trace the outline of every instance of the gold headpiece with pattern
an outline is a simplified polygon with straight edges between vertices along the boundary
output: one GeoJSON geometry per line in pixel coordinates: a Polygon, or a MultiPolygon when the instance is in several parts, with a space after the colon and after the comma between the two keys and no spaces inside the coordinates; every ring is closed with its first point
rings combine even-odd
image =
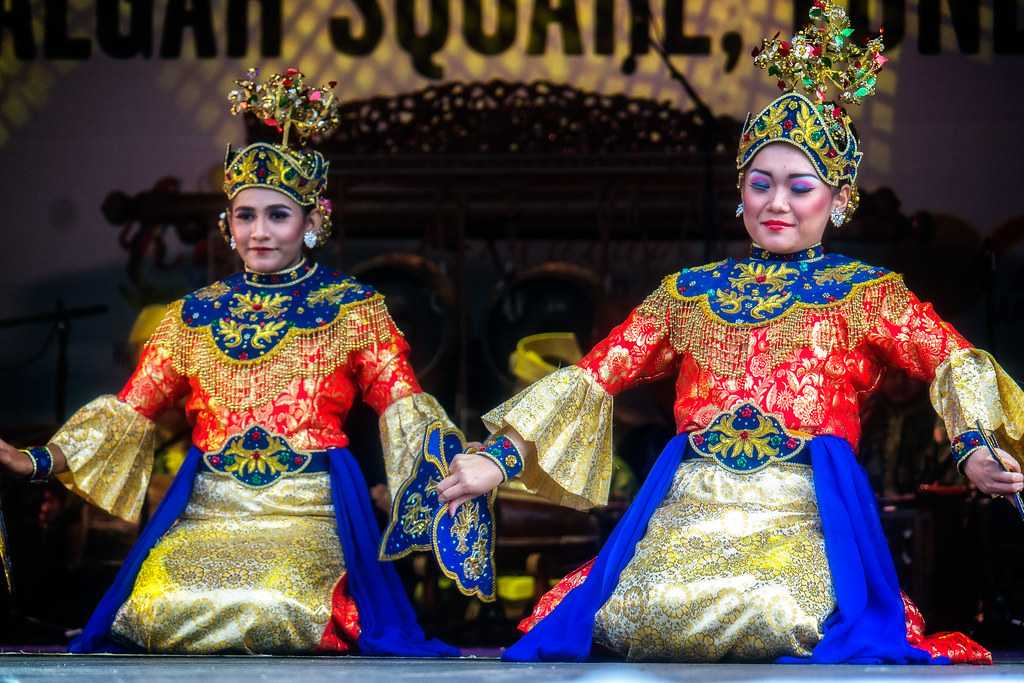
{"type": "Polygon", "coordinates": [[[322,197],[327,182],[328,162],[319,151],[305,149],[311,138],[328,136],[340,124],[339,104],[334,95],[335,81],[320,87],[306,87],[304,74],[295,69],[288,69],[284,74],[273,74],[264,81],[258,80],[258,69],[248,69],[246,78],[235,81],[235,87],[228,94],[231,115],[250,113],[282,135],[280,144],[257,142],[235,151],[228,144],[224,164],[224,190],[229,200],[246,188],[265,188],[281,192],[305,208],[319,208],[324,218],[319,243],[326,240],[330,232],[330,203],[322,197]]]}
{"type": "Polygon", "coordinates": [[[778,87],[785,92],[755,116],[748,115],[742,130],[736,166],[741,172],[760,149],[773,142],[785,142],[802,149],[823,181],[834,187],[851,185],[851,196],[846,211],[847,220],[852,216],[859,202],[856,180],[862,153],[849,116],[843,104],[859,104],[863,98],[874,94],[878,74],[888,59],[882,55],[884,47],[881,35],[867,40],[860,47],[851,39],[853,32],[846,11],[825,0],[815,0],[809,13],[811,23],[799,31],[791,40],[763,39],[761,45],[753,50],[754,63],[777,79],[778,87]],[[828,94],[834,87],[837,97],[828,94]]]}

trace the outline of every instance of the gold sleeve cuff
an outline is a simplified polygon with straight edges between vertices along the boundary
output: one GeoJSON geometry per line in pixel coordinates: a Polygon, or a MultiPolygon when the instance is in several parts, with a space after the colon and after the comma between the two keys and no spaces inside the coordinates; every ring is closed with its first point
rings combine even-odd
{"type": "Polygon", "coordinates": [[[155,430],[154,423],[114,396],[108,395],[96,399],[77,411],[65,425],[55,434],[50,443],[58,446],[66,457],[68,470],[58,475],[58,479],[70,490],[102,509],[126,521],[134,522],[138,520],[153,466],[155,430]]]}
{"type": "Polygon", "coordinates": [[[612,443],[613,399],[588,372],[576,366],[569,366],[550,374],[483,416],[483,421],[490,431],[495,432],[510,427],[535,446],[536,456],[526,458],[520,479],[533,492],[561,505],[581,509],[606,504],[612,475],[612,443]]]}
{"type": "Polygon", "coordinates": [[[995,432],[1003,449],[1011,453],[1024,465],[1024,392],[987,352],[972,348],[964,348],[953,352],[938,368],[930,389],[930,397],[934,408],[943,418],[950,438],[971,430],[977,430],[979,422],[983,429],[995,432]]]}
{"type": "Polygon", "coordinates": [[[379,417],[379,426],[389,490],[394,494],[409,475],[416,457],[421,450],[426,429],[431,423],[437,420],[443,421],[447,427],[454,427],[444,410],[434,397],[427,393],[418,393],[407,396],[392,403],[379,417]]]}

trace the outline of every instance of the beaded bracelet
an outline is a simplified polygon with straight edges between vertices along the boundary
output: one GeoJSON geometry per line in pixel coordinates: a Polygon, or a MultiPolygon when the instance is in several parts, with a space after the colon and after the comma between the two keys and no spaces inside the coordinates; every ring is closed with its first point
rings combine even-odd
{"type": "Polygon", "coordinates": [[[20,450],[27,455],[31,461],[34,469],[27,479],[31,482],[36,483],[46,482],[52,474],[54,467],[54,459],[48,447],[33,447],[20,450]]]}
{"type": "Polygon", "coordinates": [[[980,433],[974,430],[969,430],[953,438],[951,442],[951,448],[955,465],[958,471],[963,475],[963,466],[966,462],[967,458],[979,447],[983,445],[983,440],[980,433]]]}
{"type": "Polygon", "coordinates": [[[485,441],[483,449],[479,451],[480,455],[487,457],[497,464],[504,476],[504,480],[508,481],[520,474],[523,468],[523,460],[515,446],[506,436],[493,435],[485,441]]]}

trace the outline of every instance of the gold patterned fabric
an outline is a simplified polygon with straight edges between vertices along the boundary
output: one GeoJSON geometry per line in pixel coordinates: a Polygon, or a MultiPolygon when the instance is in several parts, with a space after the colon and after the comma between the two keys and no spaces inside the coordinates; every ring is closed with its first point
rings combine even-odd
{"type": "Polygon", "coordinates": [[[311,652],[318,646],[331,616],[331,594],[345,570],[332,504],[328,473],[298,474],[263,490],[249,489],[223,474],[198,473],[187,509],[173,528],[156,544],[141,567],[132,592],[115,617],[112,634],[150,651],[197,654],[223,652],[266,653],[311,652]]]}
{"type": "Polygon", "coordinates": [[[988,353],[974,348],[965,348],[953,352],[938,368],[930,388],[930,396],[934,408],[944,419],[950,437],[978,429],[979,422],[983,429],[996,432],[1001,447],[1010,452],[1024,465],[1024,392],[988,353]]]}
{"type": "Polygon", "coordinates": [[[669,494],[654,513],[630,563],[624,569],[613,594],[596,615],[594,640],[631,659],[663,659],[701,661],[769,659],[784,655],[807,656],[822,636],[822,624],[834,608],[834,597],[818,512],[810,467],[780,464],[747,475],[730,472],[706,460],[684,462],[678,469],[669,494]]]}
{"type": "Polygon", "coordinates": [[[58,475],[58,479],[68,488],[91,503],[116,516],[131,522],[138,521],[153,466],[155,425],[152,421],[115,396],[105,394],[78,410],[50,441],[61,449],[67,460],[68,470],[58,475]]]}
{"type": "Polygon", "coordinates": [[[437,421],[441,421],[446,428],[455,429],[444,410],[432,395],[425,393],[416,393],[397,400],[384,410],[379,419],[379,428],[389,489],[394,495],[411,472],[413,464],[422,447],[427,427],[437,421]]]}
{"type": "Polygon", "coordinates": [[[536,457],[527,458],[520,478],[531,491],[561,505],[582,509],[606,503],[612,474],[612,434],[613,398],[589,372],[577,366],[571,366],[552,373],[486,414],[482,419],[491,433],[511,428],[535,446],[536,457]]]}

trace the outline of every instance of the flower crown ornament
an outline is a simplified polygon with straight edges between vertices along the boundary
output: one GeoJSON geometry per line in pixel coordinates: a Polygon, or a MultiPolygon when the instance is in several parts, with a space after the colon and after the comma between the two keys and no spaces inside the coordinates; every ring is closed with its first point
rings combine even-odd
{"type": "MultiPolygon", "coordinates": [[[[339,103],[333,91],[337,84],[334,80],[324,86],[312,87],[305,85],[305,75],[293,68],[260,81],[258,68],[250,68],[244,79],[236,80],[228,96],[231,115],[251,114],[281,135],[281,143],[256,142],[237,151],[227,146],[224,164],[224,191],[230,201],[243,189],[255,187],[270,189],[283,193],[306,209],[319,208],[323,218],[317,245],[323,244],[331,234],[330,203],[321,196],[326,188],[329,164],[320,152],[306,148],[312,139],[329,136],[340,123],[339,103]]],[[[225,238],[229,240],[226,221],[218,223],[225,238]]]]}
{"type": "Polygon", "coordinates": [[[774,142],[785,142],[800,148],[812,163],[822,180],[833,187],[851,185],[851,195],[844,217],[849,221],[860,202],[855,179],[863,154],[844,104],[860,104],[865,97],[875,94],[878,75],[888,60],[882,53],[884,49],[882,35],[864,40],[860,47],[852,39],[854,31],[845,10],[826,0],[815,0],[809,12],[810,23],[789,40],[765,39],[752,52],[754,64],[775,78],[783,94],[754,116],[748,114],[741,135],[736,167],[741,172],[762,147],[774,142]]]}

